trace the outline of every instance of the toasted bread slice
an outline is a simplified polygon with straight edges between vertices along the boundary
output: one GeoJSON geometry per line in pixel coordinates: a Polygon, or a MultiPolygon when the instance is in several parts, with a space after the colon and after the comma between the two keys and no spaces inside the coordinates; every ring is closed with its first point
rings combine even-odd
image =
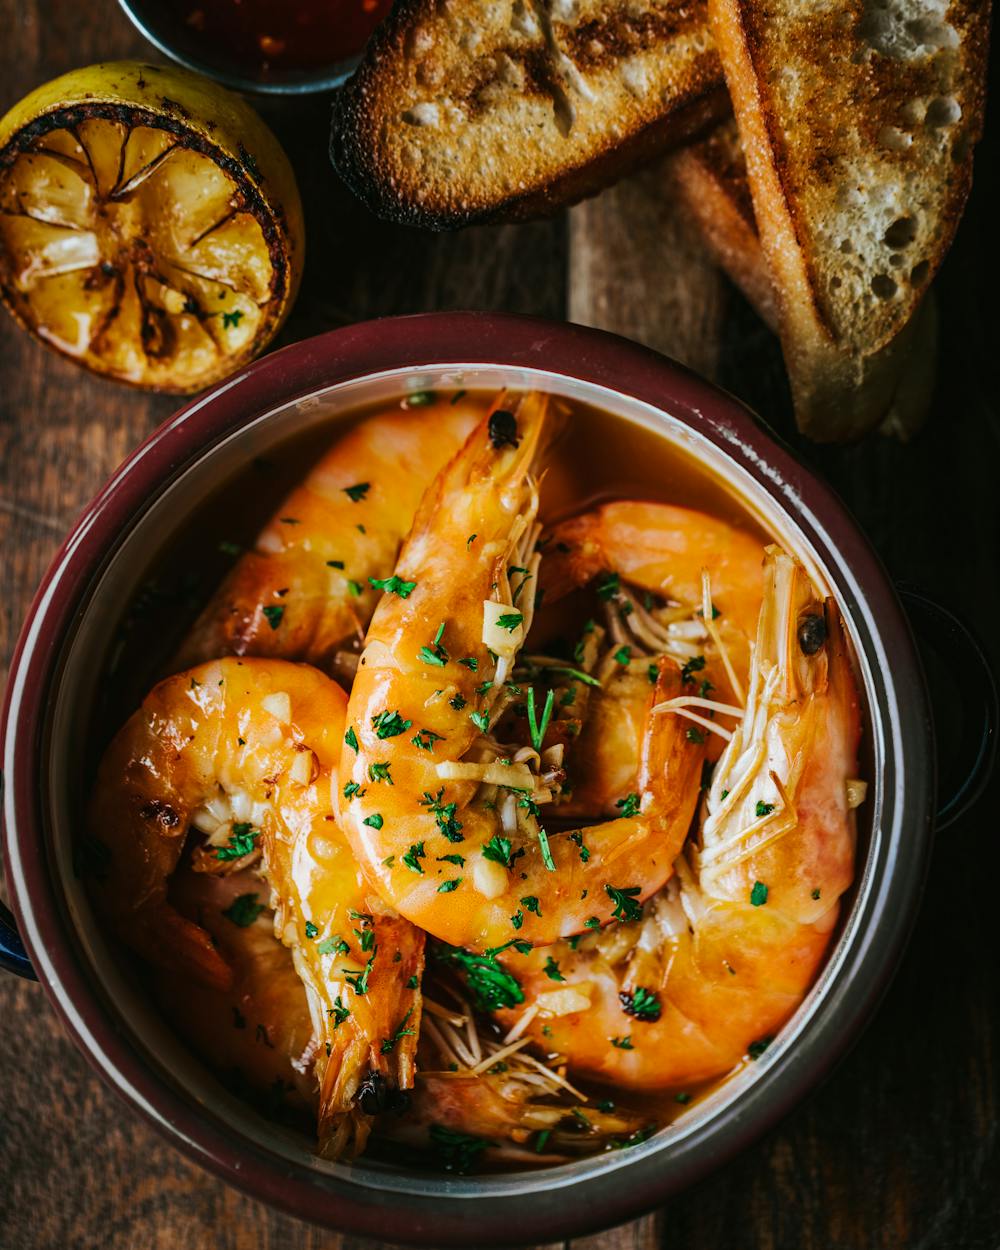
{"type": "Polygon", "coordinates": [[[971,181],[973,147],[981,134],[989,11],[987,0],[947,5],[947,0],[858,0],[794,3],[790,0],[709,0],[709,12],[737,116],[760,238],[777,297],[780,330],[800,427],[813,438],[833,442],[857,437],[884,421],[918,332],[914,313],[953,236],[971,181]]]}
{"type": "Polygon", "coordinates": [[[705,0],[426,0],[400,0],[373,38],[361,66],[342,90],[334,107],[331,156],[342,177],[379,216],[415,225],[448,228],[484,221],[522,219],[580,199],[670,146],[698,132],[729,110],[719,62],[708,30],[705,0]]]}
{"type": "Polygon", "coordinates": [[[708,253],[740,289],[768,327],[778,332],[778,309],[772,281],[760,243],[746,171],[746,164],[735,119],[729,118],[704,138],[678,151],[669,161],[671,190],[695,224],[708,253]]]}
{"type": "MultiPolygon", "coordinates": [[[[777,333],[779,327],[777,298],[758,234],[739,132],[734,119],[728,119],[703,139],[675,153],[667,164],[670,190],[697,229],[706,252],[741,290],[768,328],[777,333]]],[[[928,290],[915,315],[912,349],[902,361],[889,408],[880,428],[904,441],[920,429],[928,414],[933,393],[937,360],[937,320],[934,293],[928,290]]]]}

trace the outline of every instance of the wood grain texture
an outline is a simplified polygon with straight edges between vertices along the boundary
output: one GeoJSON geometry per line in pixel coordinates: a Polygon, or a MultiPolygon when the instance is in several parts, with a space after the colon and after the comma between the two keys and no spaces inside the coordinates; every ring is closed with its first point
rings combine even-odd
{"type": "MultiPolygon", "coordinates": [[[[809,449],[794,436],[778,346],[738,296],[704,263],[658,193],[655,169],[554,221],[433,237],[372,222],[340,189],[325,157],[326,108],[322,105],[268,110],[268,115],[298,169],[306,206],[310,256],[303,290],[283,342],[369,316],[437,308],[486,308],[564,316],[627,333],[691,362],[748,401],[837,486],[875,542],[893,576],[919,584],[971,620],[1000,660],[1000,495],[996,483],[1000,437],[996,222],[1000,211],[996,125],[989,124],[973,201],[938,286],[942,312],[941,374],[931,423],[909,448],[875,438],[854,449],[809,449]]],[[[572,1250],[994,1250],[1000,1243],[1000,1093],[1000,968],[994,922],[1000,866],[994,787],[990,802],[940,839],[927,899],[899,974],[871,1028],[829,1081],[764,1141],[653,1216],[573,1244],[572,1250]]],[[[373,1250],[374,1243],[317,1231],[241,1196],[186,1162],[113,1097],[60,1032],[38,987],[0,976],[0,1247],[6,1250],[373,1250]]],[[[37,346],[4,319],[0,323],[0,663],[7,664],[27,603],[65,529],[123,455],[176,405],[90,379],[37,346]]],[[[111,0],[0,0],[0,110],[48,77],[88,61],[147,53],[111,0]]]]}

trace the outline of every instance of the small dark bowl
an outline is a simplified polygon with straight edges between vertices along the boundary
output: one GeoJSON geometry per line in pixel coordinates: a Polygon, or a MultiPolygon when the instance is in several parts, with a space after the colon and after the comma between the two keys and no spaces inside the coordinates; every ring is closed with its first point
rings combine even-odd
{"type": "Polygon", "coordinates": [[[788,1111],[837,1061],[881,997],[900,956],[916,910],[931,841],[935,799],[935,755],[924,678],[906,618],[884,571],[857,526],[831,491],[769,437],[740,403],[678,366],[625,340],[584,328],[495,315],[443,314],[377,321],[336,331],[275,353],[213,389],[169,420],[121,467],[77,524],[48,572],[24,626],[12,665],[3,724],[6,869],[22,934],[39,978],[67,1029],[106,1081],[185,1153],[255,1197],[316,1222],[387,1240],[451,1246],[554,1241],[626,1219],[659,1203],[749,1144],[788,1111]],[[169,1031],[117,965],[73,872],[71,842],[87,780],[80,747],[92,730],[113,637],[145,575],[195,508],[232,473],[288,436],[329,422],[337,411],[411,388],[492,385],[539,386],[600,406],[692,451],[737,491],[779,540],[794,550],[839,603],[855,651],[867,725],[869,794],[860,814],[857,876],[835,946],[816,985],[764,1056],[644,1144],[539,1172],[452,1178],[367,1160],[348,1166],[318,1160],[307,1137],[264,1120],[227,1092],[169,1031]]]}
{"type": "Polygon", "coordinates": [[[360,53],[318,69],[276,71],[266,79],[247,74],[244,68],[221,53],[217,59],[207,57],[197,38],[185,32],[183,28],[157,0],[119,0],[120,7],[144,38],[165,56],[186,68],[210,78],[237,92],[252,95],[301,96],[331,92],[342,84],[359,63],[360,53]]]}

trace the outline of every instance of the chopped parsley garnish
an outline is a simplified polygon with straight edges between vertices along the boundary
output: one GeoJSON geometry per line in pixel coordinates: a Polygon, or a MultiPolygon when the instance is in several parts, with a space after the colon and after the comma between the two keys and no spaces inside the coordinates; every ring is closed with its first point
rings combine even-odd
{"type": "Polygon", "coordinates": [[[769,887],[765,884],[759,881],[755,881],[750,893],[750,901],[752,905],[756,907],[766,904],[769,892],[769,887]]]}
{"type": "Polygon", "coordinates": [[[347,982],[359,996],[367,994],[369,977],[377,955],[377,948],[374,948],[363,971],[358,973],[350,969],[340,969],[347,982]]]}
{"type": "Polygon", "coordinates": [[[340,560],[330,560],[325,562],[327,566],[339,570],[343,570],[345,567],[344,561],[340,560]]]}
{"type": "Polygon", "coordinates": [[[496,623],[500,629],[505,629],[511,633],[523,623],[523,616],[521,613],[513,612],[501,614],[497,617],[496,623]]]}
{"type": "Polygon", "coordinates": [[[357,737],[353,727],[350,727],[345,734],[344,742],[356,752],[359,750],[359,746],[357,737]]]}
{"type": "Polygon", "coordinates": [[[560,971],[557,961],[549,954],[544,968],[544,972],[549,979],[559,982],[565,982],[565,978],[560,971]]]}
{"type": "Polygon", "coordinates": [[[697,744],[704,744],[706,740],[705,735],[697,726],[692,726],[686,729],[686,737],[688,741],[697,744]]]}
{"type": "Polygon", "coordinates": [[[519,900],[523,907],[528,911],[540,917],[542,916],[539,899],[535,896],[525,896],[519,900]]]}
{"type": "Polygon", "coordinates": [[[512,845],[509,839],[495,833],[487,844],[484,844],[482,850],[483,858],[502,865],[506,868],[510,868],[512,861],[511,857],[512,845]]]}
{"type": "Polygon", "coordinates": [[[356,597],[360,597],[363,591],[362,585],[358,582],[354,580],[348,579],[347,584],[349,590],[352,595],[356,597]]]}
{"type": "Polygon", "coordinates": [[[465,697],[459,693],[458,693],[449,700],[449,704],[455,711],[461,711],[467,704],[465,697]]]}
{"type": "Polygon", "coordinates": [[[372,718],[372,724],[376,732],[377,737],[381,740],[400,735],[411,727],[412,722],[402,717],[398,711],[390,712],[386,710],[372,718]]]}
{"type": "MultiPolygon", "coordinates": [[[[592,916],[585,921],[585,927],[589,929],[598,929],[601,927],[601,923],[598,917],[592,916]]],[[[582,935],[577,935],[575,939],[578,943],[582,935]]]]}
{"type": "MultiPolygon", "coordinates": [[[[463,970],[467,986],[476,1009],[485,1013],[518,1005],[525,1001],[525,996],[517,980],[496,961],[496,954],[507,947],[500,947],[480,955],[470,953],[457,948],[447,949],[438,953],[438,958],[455,963],[463,970]]],[[[530,944],[523,944],[530,950],[530,944]]]]}
{"type": "Polygon", "coordinates": [[[427,806],[434,817],[439,830],[451,843],[462,841],[462,823],[456,818],[457,804],[453,802],[446,804],[442,803],[445,787],[441,787],[435,796],[425,791],[420,801],[421,805],[427,806]]]}
{"type": "Polygon", "coordinates": [[[650,1125],[640,1129],[636,1130],[625,1139],[613,1139],[609,1140],[608,1145],[609,1149],[622,1149],[637,1145],[642,1143],[649,1139],[656,1131],[656,1125],[650,1125]]]}
{"type": "Polygon", "coordinates": [[[639,814],[640,808],[640,802],[638,794],[632,792],[616,802],[616,807],[622,810],[620,814],[622,818],[630,818],[639,814]]]}
{"type": "Polygon", "coordinates": [[[568,834],[569,839],[577,846],[580,860],[584,863],[588,862],[590,858],[590,852],[584,843],[582,831],[575,831],[568,834]]]}
{"type": "Polygon", "coordinates": [[[406,988],[416,990],[419,986],[419,981],[417,976],[415,973],[406,981],[406,988]]]}
{"type": "Polygon", "coordinates": [[[657,665],[653,663],[650,663],[647,668],[647,678],[650,684],[655,685],[658,679],[659,670],[657,665]]]}
{"type": "Polygon", "coordinates": [[[265,605],[262,609],[263,614],[267,620],[272,630],[277,630],[281,623],[285,610],[284,605],[265,605]]]}
{"type": "Polygon", "coordinates": [[[215,856],[219,861],[234,861],[254,852],[256,839],[260,834],[260,830],[255,830],[249,822],[235,822],[232,826],[229,840],[227,844],[216,849],[215,856]]]}
{"type": "Polygon", "coordinates": [[[237,328],[245,313],[241,310],[238,309],[221,313],[223,329],[230,329],[237,328]]]}
{"type": "Polygon", "coordinates": [[[750,1059],[755,1060],[762,1056],[774,1039],[772,1036],[767,1036],[750,1043],[747,1050],[748,1055],[750,1059]]]}
{"type": "Polygon", "coordinates": [[[633,990],[620,992],[619,999],[624,1012],[640,1021],[655,1022],[660,1018],[662,1008],[657,994],[642,987],[637,987],[633,990]]]}
{"type": "Polygon", "coordinates": [[[389,762],[372,762],[368,768],[368,776],[370,781],[374,782],[385,781],[390,785],[394,785],[390,772],[391,766],[389,762]]]}
{"type": "Polygon", "coordinates": [[[522,911],[520,909],[510,917],[512,926],[515,930],[519,930],[523,926],[524,916],[522,911]]]}
{"type": "Polygon", "coordinates": [[[477,534],[473,533],[468,537],[467,542],[467,550],[471,549],[471,546],[477,538],[477,534]]]}
{"type": "Polygon", "coordinates": [[[551,1129],[545,1129],[538,1132],[534,1149],[536,1153],[542,1153],[551,1135],[551,1129]]]}
{"type": "Polygon", "coordinates": [[[341,997],[339,993],[334,1000],[333,1005],[327,1013],[333,1020],[334,1031],[350,1017],[351,1011],[343,1005],[341,997]]]}
{"type": "Polygon", "coordinates": [[[367,817],[363,820],[363,824],[376,830],[381,830],[384,824],[384,820],[382,814],[376,812],[367,817]]]}
{"type": "Polygon", "coordinates": [[[482,1152],[494,1144],[490,1140],[454,1131],[442,1125],[435,1124],[429,1127],[429,1138],[439,1154],[445,1171],[466,1174],[476,1165],[482,1152]]]}
{"type": "Polygon", "coordinates": [[[614,654],[614,659],[619,665],[626,666],[630,664],[631,660],[631,647],[627,645],[622,645],[614,654]]]}
{"type": "Polygon", "coordinates": [[[634,1047],[631,1039],[631,1035],[627,1035],[623,1037],[614,1037],[609,1039],[613,1047],[624,1050],[632,1050],[634,1047]]]}
{"type": "Polygon", "coordinates": [[[540,720],[536,719],[534,688],[530,687],[528,691],[527,709],[530,735],[532,744],[536,750],[540,751],[551,718],[554,701],[554,691],[550,689],[547,693],[546,699],[540,720]]]}
{"type": "Polygon", "coordinates": [[[459,867],[464,867],[465,863],[465,857],[456,853],[436,857],[436,862],[446,862],[451,863],[459,867]]]}
{"type": "Polygon", "coordinates": [[[689,1093],[681,1091],[676,1094],[674,1100],[677,1104],[686,1105],[691,1102],[691,1096],[689,1093]]]}
{"type": "Polygon", "coordinates": [[[346,493],[352,502],[358,503],[365,498],[370,488],[370,483],[364,482],[343,489],[345,494],[346,493]]]}
{"type": "Polygon", "coordinates": [[[443,667],[448,659],[448,654],[441,641],[445,630],[445,622],[441,622],[430,646],[423,646],[417,655],[424,663],[435,666],[443,667]]]}
{"type": "Polygon", "coordinates": [[[257,903],[258,894],[254,893],[247,893],[237,897],[229,907],[223,910],[222,914],[234,924],[242,928],[248,927],[254,923],[261,912],[265,910],[265,905],[257,903]]]}
{"type": "Polygon", "coordinates": [[[319,932],[318,928],[312,921],[306,921],[304,926],[305,936],[309,939],[315,939],[319,932]]]}
{"type": "Polygon", "coordinates": [[[473,656],[466,656],[456,661],[461,665],[466,667],[473,672],[478,672],[478,659],[473,656]]]}
{"type": "Polygon", "coordinates": [[[419,860],[426,857],[425,846],[423,841],[411,845],[406,854],[402,856],[402,862],[413,871],[420,874],[423,874],[423,868],[419,862],[419,860]]]}
{"type": "Polygon", "coordinates": [[[819,900],[821,896],[821,892],[819,888],[815,888],[811,893],[811,898],[814,900],[819,900]]]}
{"type": "Polygon", "coordinates": [[[475,726],[484,734],[488,732],[489,728],[489,716],[487,712],[483,711],[478,711],[470,713],[470,719],[475,726]]]}
{"type": "Polygon", "coordinates": [[[407,396],[407,407],[417,407],[428,406],[434,403],[437,397],[436,392],[429,390],[413,392],[407,396]]]}
{"type": "Polygon", "coordinates": [[[463,878],[459,877],[460,878],[451,879],[444,882],[438,887],[437,892],[440,893],[448,893],[454,891],[462,882],[463,878]]]}
{"type": "Polygon", "coordinates": [[[596,587],[599,598],[603,601],[608,601],[617,596],[620,591],[620,579],[619,574],[615,572],[604,574],[596,587]]]}
{"type": "Polygon", "coordinates": [[[610,885],[605,885],[605,891],[614,904],[613,917],[621,922],[641,919],[643,910],[642,904],[636,901],[636,897],[641,893],[641,887],[637,886],[633,887],[617,888],[610,885]]]}
{"type": "Polygon", "coordinates": [[[443,739],[443,735],[438,734],[428,729],[424,728],[417,731],[417,734],[411,739],[411,743],[420,749],[425,751],[432,752],[434,747],[434,743],[443,739]]]}
{"type": "Polygon", "coordinates": [[[704,669],[706,662],[704,655],[700,655],[688,659],[684,664],[681,671],[681,678],[684,683],[693,683],[694,679],[693,674],[704,669]]]}
{"type": "Polygon", "coordinates": [[[381,1046],[381,1054],[386,1054],[391,1053],[397,1043],[403,1038],[407,1036],[414,1036],[414,1030],[405,1027],[413,1011],[412,1006],[405,1014],[399,1026],[393,1036],[382,1041],[381,1046]]]}
{"type": "Polygon", "coordinates": [[[548,871],[553,872],[556,870],[547,833],[543,827],[539,826],[537,833],[542,859],[545,866],[548,871]]]}
{"type": "Polygon", "coordinates": [[[344,939],[337,936],[335,936],[318,943],[316,947],[317,952],[324,955],[346,955],[350,954],[350,946],[344,939]]]}
{"type": "Polygon", "coordinates": [[[382,590],[387,593],[393,593],[404,599],[408,598],[411,593],[415,588],[417,583],[404,581],[394,574],[388,578],[379,579],[369,576],[368,581],[373,588],[382,590]]]}
{"type": "Polygon", "coordinates": [[[351,799],[364,795],[367,791],[362,788],[359,783],[352,781],[345,784],[343,791],[344,798],[351,799]]]}
{"type": "Polygon", "coordinates": [[[762,818],[771,814],[775,809],[775,804],[762,801],[757,801],[755,809],[755,813],[758,818],[762,818]]]}
{"type": "Polygon", "coordinates": [[[363,929],[353,929],[355,935],[359,940],[362,952],[366,953],[373,949],[375,941],[375,932],[373,928],[367,928],[363,929]]]}

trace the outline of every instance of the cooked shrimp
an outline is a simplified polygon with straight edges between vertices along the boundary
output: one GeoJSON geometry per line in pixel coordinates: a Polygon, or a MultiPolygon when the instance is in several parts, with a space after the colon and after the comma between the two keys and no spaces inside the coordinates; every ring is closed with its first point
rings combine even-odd
{"type": "Polygon", "coordinates": [[[456,404],[443,399],[405,411],[391,410],[366,418],[338,441],[283,503],[257,538],[255,549],[242,555],[199,617],[174,663],[177,669],[225,655],[252,655],[304,660],[328,670],[336,666],[338,650],[360,643],[382,589],[375,584],[391,575],[401,541],[409,529],[424,489],[459,447],[482,415],[484,401],[462,398],[456,404]]]}
{"type": "Polygon", "coordinates": [[[208,932],[233,972],[230,990],[209,989],[179,971],[160,971],[155,980],[155,998],[170,1021],[209,1065],[265,1098],[269,1109],[317,1110],[317,1089],[313,1068],[319,1043],[315,1037],[305,991],[288,950],[275,938],[272,912],[268,906],[268,886],[248,868],[225,876],[201,874],[182,862],[170,883],[170,899],[179,912],[208,932]]]}
{"type": "Polygon", "coordinates": [[[168,887],[192,826],[206,835],[205,845],[194,852],[195,866],[203,870],[246,867],[262,854],[280,937],[290,945],[309,995],[315,1033],[321,1044],[316,1063],[320,1086],[320,1147],[328,1155],[352,1154],[363,1147],[372,1115],[412,1080],[424,936],[391,915],[374,899],[336,824],[330,801],[334,764],[343,734],[345,697],[335,682],[310,667],[274,660],[228,658],[198,667],[161,682],[111,743],[101,763],[89,811],[89,830],[107,849],[105,872],[94,884],[95,897],[121,939],[156,966],[183,972],[212,989],[230,991],[234,971],[203,926],[181,915],[168,898],[168,887]]]}
{"type": "MultiPolygon", "coordinates": [[[[539,562],[536,476],[556,423],[548,397],[531,392],[510,412],[501,405],[484,420],[425,496],[395,571],[412,589],[406,596],[386,595],[375,612],[352,692],[341,769],[340,821],[379,892],[403,915],[442,940],[481,951],[517,939],[540,945],[610,919],[626,898],[647,897],[666,881],[693,814],[702,754],[677,717],[650,718],[635,800],[619,818],[576,834],[548,835],[537,819],[553,795],[559,762],[531,748],[511,750],[490,734],[516,690],[509,682],[519,647],[531,624],[539,562]]],[[[666,662],[659,668],[656,697],[680,693],[679,668],[666,662]]]]}
{"type": "Polygon", "coordinates": [[[501,1018],[511,1040],[529,1036],[544,1050],[564,1053],[570,1070],[627,1087],[668,1089],[723,1075],[748,1056],[754,1059],[805,997],[833,935],[841,897],[852,881],[855,837],[853,811],[865,788],[857,781],[859,728],[858,699],[840,619],[832,603],[819,601],[801,567],[777,548],[767,549],[765,592],[751,669],[747,709],[715,769],[705,802],[699,838],[678,858],[676,875],[635,922],[522,956],[504,955],[504,965],[517,984],[505,996],[501,1018]]]}
{"type": "Polygon", "coordinates": [[[542,1061],[527,1052],[528,1038],[508,1046],[487,1033],[461,996],[455,996],[459,1006],[450,1008],[428,1001],[420,1050],[420,1070],[410,1107],[402,1118],[380,1121],[379,1131],[407,1144],[431,1148],[448,1171],[469,1171],[483,1163],[555,1164],[575,1155],[634,1144],[649,1134],[647,1120],[606,1100],[593,1100],[568,1082],[561,1059],[542,1061]]]}
{"type": "Polygon", "coordinates": [[[755,538],[703,512],[665,504],[624,501],[604,505],[555,526],[543,541],[541,584],[549,603],[594,580],[604,619],[588,621],[572,662],[529,655],[516,676],[527,681],[546,675],[556,692],[552,739],[566,741],[569,779],[559,806],[559,816],[595,819],[612,813],[635,790],[648,704],[648,683],[656,680],[656,657],[668,655],[682,665],[681,705],[699,734],[708,734],[708,757],[717,758],[732,721],[742,710],[749,660],[749,643],[760,610],[764,548],[755,538]]]}

